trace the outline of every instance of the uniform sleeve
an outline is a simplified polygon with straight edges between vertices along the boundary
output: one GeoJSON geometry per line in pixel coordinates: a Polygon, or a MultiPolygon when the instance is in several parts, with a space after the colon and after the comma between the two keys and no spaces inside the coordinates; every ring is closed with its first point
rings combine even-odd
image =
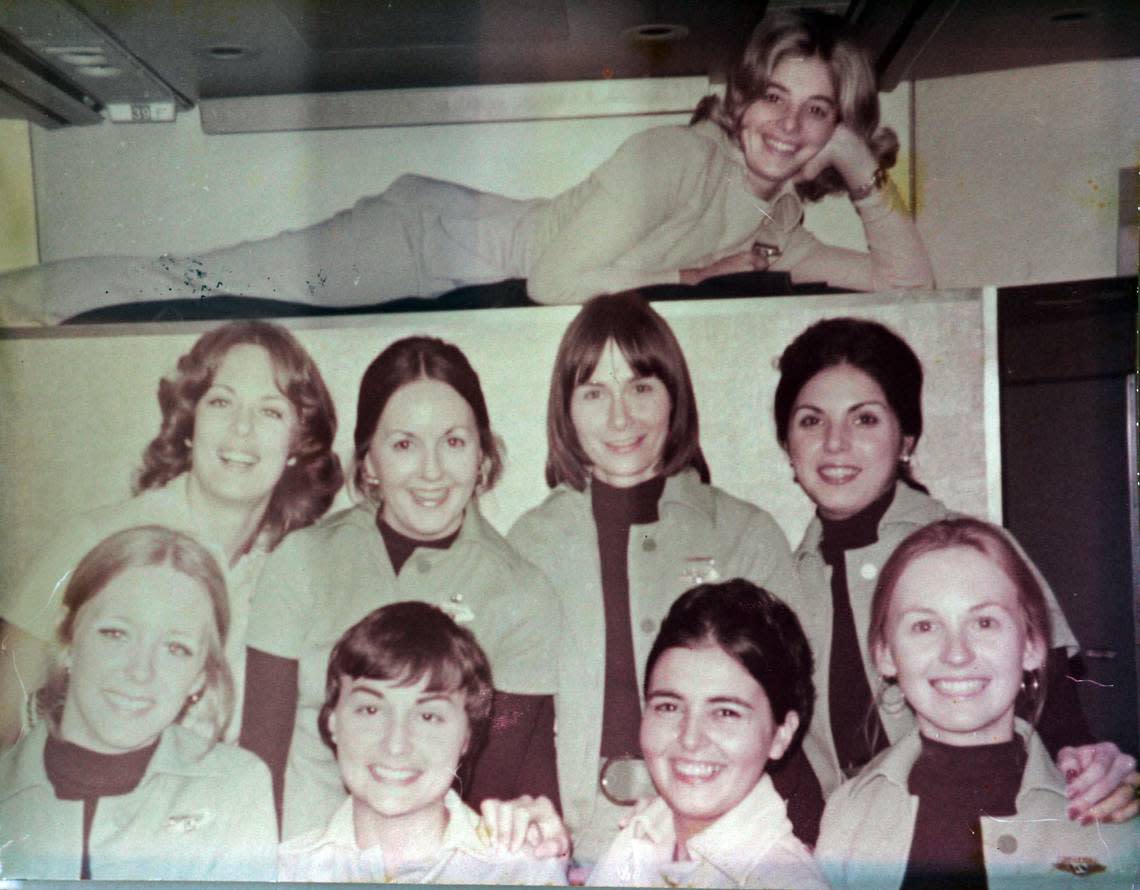
{"type": "Polygon", "coordinates": [[[312,571],[320,571],[320,563],[312,555],[313,548],[308,545],[307,535],[303,531],[287,537],[268,558],[261,574],[251,603],[246,646],[268,654],[290,659],[298,659],[302,650],[308,623],[307,616],[311,615],[314,607],[311,581],[312,571]]]}
{"type": "Polygon", "coordinates": [[[836,890],[847,886],[844,866],[849,852],[848,840],[850,821],[853,817],[851,783],[844,783],[831,795],[826,804],[821,822],[819,838],[814,850],[815,860],[830,886],[836,890]]]}
{"type": "Polygon", "coordinates": [[[561,603],[543,574],[528,563],[524,568],[513,573],[512,583],[517,594],[498,617],[499,631],[492,646],[487,646],[493,669],[495,688],[501,691],[531,695],[553,695],[557,690],[558,665],[555,654],[562,632],[561,603]]]}
{"type": "Polygon", "coordinates": [[[484,799],[510,800],[522,795],[547,796],[560,811],[554,735],[554,713],[553,696],[531,696],[497,692],[494,696],[489,739],[474,767],[469,790],[464,796],[465,802],[476,809],[484,799]]]}
{"type": "Polygon", "coordinates": [[[756,511],[747,525],[747,545],[750,549],[750,566],[747,578],[794,607],[799,598],[800,586],[789,544],[782,530],[771,516],[757,507],[756,511]]]}
{"type": "Polygon", "coordinates": [[[792,234],[783,261],[772,266],[775,271],[789,271],[795,282],[823,282],[831,286],[870,292],[910,288],[934,288],[934,278],[928,255],[916,227],[895,187],[891,184],[854,205],[862,221],[868,248],[867,253],[826,245],[802,229],[792,234]]]}
{"type": "Polygon", "coordinates": [[[218,856],[205,880],[230,881],[275,881],[277,869],[277,829],[268,770],[260,761],[244,752],[232,751],[243,755],[238,766],[222,778],[222,785],[219,789],[218,800],[229,805],[221,815],[224,821],[216,848],[218,856]]]}
{"type": "Polygon", "coordinates": [[[80,560],[102,539],[99,533],[87,519],[81,518],[71,524],[36,555],[32,563],[16,585],[6,592],[0,617],[34,637],[46,642],[54,642],[56,628],[62,615],[62,599],[70,574],[80,560]]]}
{"type": "Polygon", "coordinates": [[[683,128],[662,126],[631,136],[612,157],[595,170],[585,185],[586,197],[566,221],[535,264],[528,278],[528,293],[537,302],[546,304],[582,302],[590,296],[657,284],[679,282],[679,270],[635,270],[615,267],[614,263],[670,217],[688,186],[685,171],[705,163],[700,142],[683,128]]]}

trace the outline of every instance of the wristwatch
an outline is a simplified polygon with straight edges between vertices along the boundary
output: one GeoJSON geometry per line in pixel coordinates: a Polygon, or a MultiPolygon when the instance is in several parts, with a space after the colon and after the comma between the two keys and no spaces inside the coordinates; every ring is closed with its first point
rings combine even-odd
{"type": "Polygon", "coordinates": [[[885,185],[888,179],[888,172],[881,167],[876,169],[872,178],[869,182],[854,188],[849,188],[849,196],[852,201],[860,201],[870,196],[873,192],[881,190],[885,185]]]}

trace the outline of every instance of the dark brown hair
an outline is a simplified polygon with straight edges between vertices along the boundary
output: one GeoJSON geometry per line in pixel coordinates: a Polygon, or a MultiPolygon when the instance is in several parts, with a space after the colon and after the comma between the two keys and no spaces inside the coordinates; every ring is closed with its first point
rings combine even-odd
{"type": "Polygon", "coordinates": [[[354,438],[353,483],[357,491],[372,500],[376,499],[375,487],[366,483],[364,460],[368,452],[380,418],[390,398],[404,385],[423,379],[435,380],[450,385],[468,404],[474,414],[485,470],[481,473],[479,491],[489,491],[501,475],[503,464],[502,447],[491,428],[488,410],[478,375],[459,348],[440,339],[423,336],[412,336],[394,342],[380,353],[367,368],[360,382],[354,438]]]}
{"type": "Polygon", "coordinates": [[[191,468],[191,448],[197,404],[209,387],[229,351],[237,345],[258,345],[269,354],[277,387],[294,408],[298,419],[291,447],[292,464],[286,466],[274,489],[260,526],[246,545],[246,549],[262,534],[270,550],[289,532],[309,525],[325,513],[344,481],[339,459],[332,450],[337,426],[335,407],[317,366],[295,337],[281,326],[261,321],[243,321],[226,324],[201,336],[188,353],[179,358],[175,374],[159,381],[158,398],[163,418],[160,432],[144,451],[143,462],[134,479],[134,492],[160,487],[191,468]]]}
{"type": "Polygon", "coordinates": [[[793,740],[797,744],[810,724],[814,705],[813,658],[810,646],[798,618],[789,606],[766,590],[744,579],[737,578],[726,582],[701,585],[691,589],[674,602],[662,624],[648,656],[644,677],[644,694],[648,696],[653,668],[665,650],[681,647],[692,649],[714,644],[739,663],[765,691],[776,724],[782,724],[791,710],[799,716],[799,726],[793,740]]]}
{"type": "Polygon", "coordinates": [[[378,680],[411,686],[427,676],[429,692],[462,693],[471,738],[461,762],[463,768],[476,761],[489,733],[493,695],[493,684],[489,661],[471,632],[457,624],[438,607],[420,602],[410,601],[391,604],[373,611],[343,634],[331,652],[327,668],[325,698],[318,719],[318,728],[324,742],[335,752],[336,746],[328,726],[328,719],[340,700],[342,677],[378,680]]]}
{"type": "Polygon", "coordinates": [[[682,350],[666,321],[637,294],[629,293],[597,296],[586,303],[567,329],[560,342],[551,379],[547,412],[548,455],[546,465],[546,481],[551,488],[563,482],[580,491],[585,489],[592,467],[577,437],[570,414],[571,400],[575,388],[591,377],[607,342],[612,339],[635,374],[660,378],[669,395],[671,408],[669,427],[659,473],[668,477],[692,466],[706,484],[711,477],[700,447],[698,412],[689,372],[682,350]]]}
{"type": "MultiPolygon", "coordinates": [[[[822,370],[841,365],[849,365],[867,374],[879,385],[899,423],[902,434],[913,438],[915,448],[924,430],[921,397],[923,374],[921,362],[906,341],[882,324],[864,319],[844,317],[823,320],[811,325],[791,342],[779,359],[780,378],[776,389],[773,408],[778,441],[786,450],[791,417],[796,398],[805,385],[822,370]]],[[[914,480],[909,465],[899,462],[898,476],[910,486],[925,492],[925,488],[914,480]]]]}

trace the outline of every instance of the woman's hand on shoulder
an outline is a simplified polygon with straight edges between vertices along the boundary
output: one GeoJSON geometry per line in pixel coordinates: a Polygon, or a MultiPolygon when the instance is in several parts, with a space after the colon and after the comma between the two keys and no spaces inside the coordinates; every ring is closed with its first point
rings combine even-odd
{"type": "Polygon", "coordinates": [[[1101,742],[1095,744],[1062,748],[1057,754],[1057,766],[1066,777],[1069,818],[1087,824],[1093,820],[1119,823],[1134,818],[1140,810],[1140,800],[1137,796],[1140,785],[1140,773],[1136,772],[1136,758],[1123,753],[1113,742],[1101,742]]]}
{"type": "Polygon", "coordinates": [[[828,167],[833,165],[850,188],[857,188],[872,181],[879,165],[866,141],[845,124],[840,123],[836,127],[830,139],[819,152],[806,163],[796,177],[796,181],[809,181],[814,179],[828,167]]]}
{"type": "Polygon", "coordinates": [[[523,851],[536,858],[564,857],[569,855],[571,848],[570,835],[550,800],[544,796],[534,797],[525,795],[508,801],[493,799],[484,800],[480,805],[482,819],[489,832],[491,842],[496,846],[514,852],[523,851]]]}

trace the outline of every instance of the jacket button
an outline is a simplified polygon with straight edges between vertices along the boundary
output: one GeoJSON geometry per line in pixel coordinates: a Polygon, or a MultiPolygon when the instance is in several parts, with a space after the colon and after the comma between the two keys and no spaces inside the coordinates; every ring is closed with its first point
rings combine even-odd
{"type": "Polygon", "coordinates": [[[998,850],[1005,854],[1012,854],[1018,849],[1018,843],[1015,837],[1007,834],[1002,834],[997,840],[996,845],[998,850]]]}
{"type": "Polygon", "coordinates": [[[878,573],[877,567],[871,563],[864,563],[860,569],[860,576],[865,580],[869,581],[875,579],[878,573]]]}
{"type": "Polygon", "coordinates": [[[652,552],[656,550],[657,546],[656,541],[651,537],[646,537],[642,542],[642,549],[646,552],[652,552]]]}
{"type": "Polygon", "coordinates": [[[653,633],[656,629],[657,626],[654,620],[647,618],[641,621],[640,628],[645,634],[653,633]]]}
{"type": "Polygon", "coordinates": [[[428,573],[431,569],[431,561],[425,557],[421,557],[416,562],[416,568],[421,573],[428,573]]]}

